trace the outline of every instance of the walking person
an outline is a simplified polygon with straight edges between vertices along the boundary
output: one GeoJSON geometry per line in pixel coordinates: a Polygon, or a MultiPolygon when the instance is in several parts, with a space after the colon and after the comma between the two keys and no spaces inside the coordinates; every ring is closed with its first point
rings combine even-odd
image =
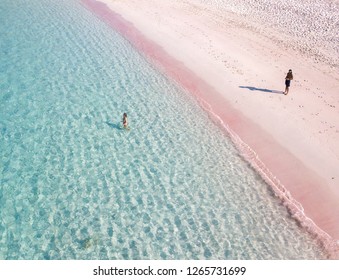
{"type": "Polygon", "coordinates": [[[285,89],[284,94],[286,95],[288,94],[291,81],[292,79],[293,81],[293,74],[291,69],[290,68],[285,78],[285,89]]]}

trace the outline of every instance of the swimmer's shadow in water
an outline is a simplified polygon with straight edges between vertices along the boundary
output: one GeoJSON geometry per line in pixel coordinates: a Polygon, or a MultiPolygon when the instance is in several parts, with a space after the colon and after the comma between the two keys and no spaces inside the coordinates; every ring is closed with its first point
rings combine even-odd
{"type": "Polygon", "coordinates": [[[123,128],[120,123],[117,124],[106,121],[105,123],[110,127],[115,129],[122,130],[123,128]]]}
{"type": "Polygon", "coordinates": [[[259,88],[248,86],[239,86],[239,88],[243,88],[248,89],[252,91],[259,91],[271,93],[280,94],[284,94],[284,92],[282,91],[274,90],[259,88]]]}

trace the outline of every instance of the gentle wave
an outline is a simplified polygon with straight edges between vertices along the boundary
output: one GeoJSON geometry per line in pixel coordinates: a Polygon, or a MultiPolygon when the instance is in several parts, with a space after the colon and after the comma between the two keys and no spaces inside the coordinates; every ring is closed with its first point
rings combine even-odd
{"type": "Polygon", "coordinates": [[[297,201],[280,181],[261,160],[255,151],[238,136],[213,110],[210,104],[206,100],[200,99],[199,102],[202,108],[209,113],[212,119],[224,129],[238,149],[245,160],[250,163],[254,170],[260,174],[262,178],[272,189],[279,199],[280,199],[290,212],[291,216],[299,222],[301,226],[307,230],[310,233],[318,238],[322,245],[329,254],[330,258],[337,259],[339,258],[339,241],[333,238],[314,223],[314,221],[305,215],[303,205],[297,201]]]}

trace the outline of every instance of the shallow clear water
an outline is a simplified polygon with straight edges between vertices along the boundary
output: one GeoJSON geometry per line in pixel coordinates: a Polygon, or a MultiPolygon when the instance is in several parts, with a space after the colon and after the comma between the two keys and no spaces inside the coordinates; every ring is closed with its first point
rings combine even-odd
{"type": "Polygon", "coordinates": [[[77,1],[41,0],[23,1],[1,0],[0,5],[0,190],[0,259],[319,259],[325,257],[317,243],[290,218],[286,210],[272,194],[269,188],[239,155],[231,142],[208,117],[195,100],[159,73],[122,38],[83,7],[77,1]],[[122,112],[128,112],[131,130],[127,131],[120,128],[122,112]]]}

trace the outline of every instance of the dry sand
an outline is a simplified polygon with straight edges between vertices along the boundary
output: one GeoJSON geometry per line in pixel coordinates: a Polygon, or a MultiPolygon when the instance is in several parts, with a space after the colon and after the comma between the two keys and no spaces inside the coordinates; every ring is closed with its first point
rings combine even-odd
{"type": "MultiPolygon", "coordinates": [[[[145,48],[150,52],[158,50],[159,55],[168,59],[161,66],[165,68],[171,64],[172,70],[177,67],[178,74],[164,70],[201,100],[202,105],[213,114],[220,124],[249,146],[249,152],[245,154],[259,172],[263,171],[264,177],[268,175],[268,182],[276,187],[277,193],[294,213],[293,207],[299,208],[294,215],[299,216],[302,211],[308,218],[298,217],[307,227],[320,229],[326,238],[338,243],[339,237],[339,97],[338,38],[336,32],[339,7],[338,1],[318,0],[303,4],[296,0],[282,1],[262,0],[240,4],[235,1],[171,0],[101,0],[113,11],[132,24],[128,28],[140,31],[139,35],[127,35],[127,39],[137,36],[143,36],[154,48],[145,48]],[[288,95],[283,95],[285,74],[289,69],[293,69],[294,78],[288,95]],[[320,28],[307,27],[307,23],[313,14],[319,14],[320,28]],[[179,73],[195,85],[185,85],[185,79],[178,78],[179,73]]],[[[240,145],[244,152],[247,145],[240,145]]],[[[88,3],[95,0],[83,0],[88,3]]]]}

